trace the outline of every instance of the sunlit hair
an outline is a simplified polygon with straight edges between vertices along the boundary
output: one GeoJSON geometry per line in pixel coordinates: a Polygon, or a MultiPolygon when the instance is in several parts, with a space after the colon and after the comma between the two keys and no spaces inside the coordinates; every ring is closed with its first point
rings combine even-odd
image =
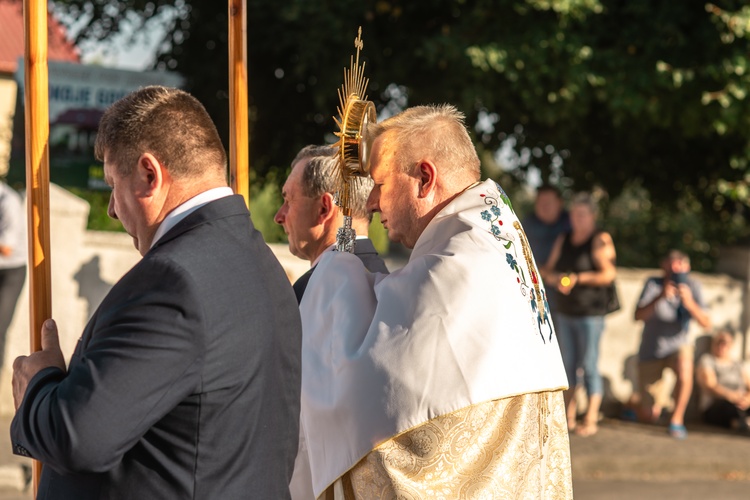
{"type": "Polygon", "coordinates": [[[465,125],[465,116],[452,105],[442,104],[443,105],[415,106],[379,123],[371,125],[368,129],[368,141],[373,142],[386,132],[397,145],[397,160],[403,172],[409,172],[420,159],[427,158],[434,162],[439,171],[450,178],[461,178],[468,177],[473,180],[478,180],[480,176],[480,161],[465,125]]]}
{"type": "Polygon", "coordinates": [[[108,108],[101,119],[95,145],[95,155],[98,160],[104,161],[105,153],[109,162],[113,163],[120,175],[127,176],[132,172],[140,156],[144,153],[150,153],[177,179],[187,177],[201,178],[208,173],[226,176],[226,154],[215,126],[202,104],[195,98],[182,90],[159,86],[149,86],[130,93],[108,108]]]}
{"type": "Polygon", "coordinates": [[[562,194],[560,189],[556,186],[552,184],[546,183],[542,183],[536,190],[536,195],[538,196],[541,194],[546,192],[555,195],[555,198],[562,199],[562,194]]]}
{"type": "Polygon", "coordinates": [[[336,147],[328,145],[307,145],[299,151],[291,163],[292,168],[300,161],[320,156],[332,156],[339,151],[336,147]]]}
{"type": "MultiPolygon", "coordinates": [[[[336,170],[338,166],[338,157],[334,156],[339,150],[328,146],[306,146],[298,154],[292,164],[293,166],[302,160],[308,159],[304,166],[301,178],[301,188],[304,195],[313,198],[321,197],[325,192],[335,195],[336,181],[336,170]]],[[[360,178],[355,181],[351,194],[350,203],[353,218],[371,220],[372,216],[366,208],[367,199],[374,184],[370,178],[360,178]]]]}
{"type": "Polygon", "coordinates": [[[726,329],[721,329],[714,332],[712,336],[712,344],[718,344],[721,339],[727,339],[730,344],[733,343],[735,337],[735,333],[733,330],[724,328],[726,329]]]}
{"type": "Polygon", "coordinates": [[[594,216],[594,217],[598,216],[599,210],[598,204],[590,193],[586,192],[579,192],[572,197],[570,201],[570,207],[583,206],[587,208],[594,216]]]}

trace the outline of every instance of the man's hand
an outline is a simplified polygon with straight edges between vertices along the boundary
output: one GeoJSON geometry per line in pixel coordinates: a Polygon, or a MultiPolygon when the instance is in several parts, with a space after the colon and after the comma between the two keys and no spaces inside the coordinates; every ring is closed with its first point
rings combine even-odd
{"type": "Polygon", "coordinates": [[[41,344],[42,350],[31,354],[28,356],[21,356],[16,359],[13,364],[13,376],[12,381],[14,402],[16,410],[20,406],[30,380],[40,371],[45,368],[55,366],[65,371],[66,367],[64,357],[59,344],[59,339],[56,324],[53,319],[48,319],[43,323],[41,334],[41,344]]]}

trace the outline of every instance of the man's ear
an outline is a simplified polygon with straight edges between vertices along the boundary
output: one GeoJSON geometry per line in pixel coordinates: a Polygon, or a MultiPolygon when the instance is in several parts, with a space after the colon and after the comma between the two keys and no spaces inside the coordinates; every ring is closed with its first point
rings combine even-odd
{"type": "Polygon", "coordinates": [[[418,174],[420,182],[419,189],[419,198],[426,198],[436,190],[437,184],[437,178],[438,174],[437,169],[433,163],[424,159],[418,166],[418,174]]]}
{"type": "Polygon", "coordinates": [[[319,205],[318,216],[318,224],[322,224],[328,220],[336,216],[338,211],[337,206],[334,201],[332,193],[325,193],[321,196],[319,205]]]}
{"type": "Polygon", "coordinates": [[[143,194],[152,195],[162,187],[168,176],[168,173],[163,165],[150,153],[144,153],[138,158],[137,172],[139,187],[143,194]]]}

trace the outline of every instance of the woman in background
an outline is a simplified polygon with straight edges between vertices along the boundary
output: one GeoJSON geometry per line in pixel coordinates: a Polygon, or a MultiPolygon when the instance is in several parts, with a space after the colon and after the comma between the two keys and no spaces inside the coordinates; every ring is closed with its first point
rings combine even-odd
{"type": "Polygon", "coordinates": [[[750,423],[748,413],[750,406],[750,367],[745,363],[733,359],[732,350],[734,339],[732,333],[725,331],[718,331],[712,339],[710,352],[703,354],[699,360],[696,375],[698,384],[701,389],[700,406],[703,418],[706,423],[723,427],[737,429],[745,433],[750,432],[750,423]]]}
{"type": "Polygon", "coordinates": [[[569,430],[583,436],[589,436],[597,433],[600,406],[602,401],[603,383],[598,369],[599,347],[601,335],[604,328],[604,317],[608,312],[609,289],[616,276],[615,260],[616,254],[611,235],[597,227],[598,208],[589,193],[580,193],[571,200],[570,209],[571,230],[558,237],[547,262],[541,271],[545,284],[556,286],[556,310],[553,318],[570,387],[564,392],[569,430]],[[583,371],[583,381],[588,397],[588,406],[581,425],[577,426],[577,409],[574,395],[577,384],[577,372],[580,367],[583,371]]]}

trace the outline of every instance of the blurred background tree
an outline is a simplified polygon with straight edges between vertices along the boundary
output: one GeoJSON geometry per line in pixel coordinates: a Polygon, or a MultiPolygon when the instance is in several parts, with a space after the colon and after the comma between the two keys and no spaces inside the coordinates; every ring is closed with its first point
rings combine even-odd
{"type": "MultiPolygon", "coordinates": [[[[277,190],[297,150],[306,144],[332,141],[338,88],[351,53],[358,26],[362,26],[370,96],[383,118],[411,105],[449,101],[466,113],[487,175],[501,182],[524,211],[528,206],[528,188],[543,180],[558,184],[569,192],[593,189],[604,194],[604,224],[614,235],[621,265],[654,266],[667,249],[675,246],[692,254],[695,269],[710,270],[720,246],[746,241],[748,235],[750,128],[750,8],[744,0],[704,2],[654,2],[650,0],[438,0],[415,2],[401,0],[247,0],[251,139],[250,155],[258,203],[275,204],[277,190]]],[[[72,20],[78,41],[108,41],[125,27],[143,28],[162,38],[155,67],[181,72],[187,78],[187,88],[205,104],[226,139],[228,135],[227,4],[215,0],[58,0],[52,6],[72,20]],[[161,12],[168,25],[152,26],[161,12]]],[[[253,214],[264,219],[276,211],[270,207],[253,214]]],[[[268,240],[281,237],[269,221],[268,240]]]]}

